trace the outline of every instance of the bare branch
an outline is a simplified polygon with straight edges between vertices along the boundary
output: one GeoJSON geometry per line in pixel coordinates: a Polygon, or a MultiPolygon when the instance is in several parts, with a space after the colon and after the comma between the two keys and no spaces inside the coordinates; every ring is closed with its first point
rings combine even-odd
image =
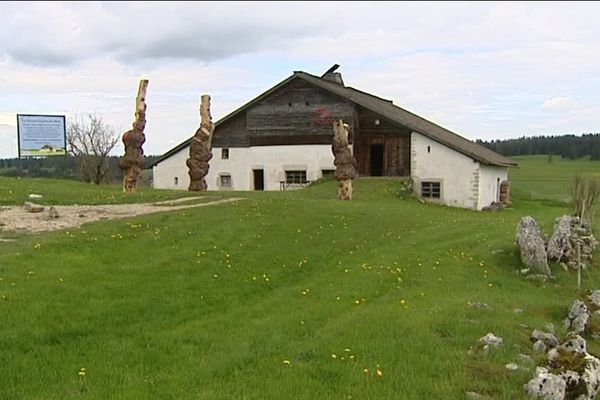
{"type": "Polygon", "coordinates": [[[109,169],[108,162],[108,156],[117,143],[119,138],[112,127],[104,123],[101,117],[94,114],[89,114],[86,116],[78,115],[71,120],[67,133],[67,140],[69,152],[78,159],[80,169],[83,176],[86,181],[98,184],[102,182],[107,174],[109,169]]]}

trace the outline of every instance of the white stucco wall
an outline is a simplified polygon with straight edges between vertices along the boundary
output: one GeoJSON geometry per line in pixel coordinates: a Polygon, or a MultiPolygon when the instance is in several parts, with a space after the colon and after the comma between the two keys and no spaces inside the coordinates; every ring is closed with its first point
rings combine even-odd
{"type": "Polygon", "coordinates": [[[479,175],[479,186],[478,209],[489,205],[493,202],[497,202],[499,199],[499,190],[500,182],[507,180],[507,168],[504,167],[481,165],[479,175]]]}
{"type": "MultiPolygon", "coordinates": [[[[330,145],[286,145],[284,146],[260,146],[240,148],[229,148],[229,159],[221,159],[221,148],[213,148],[213,157],[210,162],[209,172],[206,178],[208,190],[220,190],[218,183],[220,174],[227,174],[231,175],[232,187],[225,190],[254,190],[254,184],[253,169],[260,169],[264,170],[264,190],[280,190],[280,181],[285,181],[285,170],[305,170],[307,174],[307,181],[313,181],[321,178],[323,169],[334,170],[333,157],[330,145]]],[[[164,160],[153,168],[153,180],[155,188],[181,189],[186,190],[189,185],[189,179],[186,161],[189,156],[189,147],[164,160]],[[177,176],[178,184],[174,184],[177,176]]]]}
{"type": "Polygon", "coordinates": [[[440,200],[429,199],[425,200],[437,201],[452,206],[474,209],[478,208],[479,163],[468,157],[420,134],[413,132],[411,136],[411,175],[416,193],[421,194],[421,181],[432,181],[441,183],[441,196],[440,200]]]}
{"type": "Polygon", "coordinates": [[[186,164],[186,161],[189,156],[189,147],[187,147],[172,155],[158,164],[153,166],[153,187],[161,189],[178,189],[187,190],[189,186],[189,181],[188,168],[186,164]],[[175,182],[175,178],[177,178],[177,185],[175,182]]]}

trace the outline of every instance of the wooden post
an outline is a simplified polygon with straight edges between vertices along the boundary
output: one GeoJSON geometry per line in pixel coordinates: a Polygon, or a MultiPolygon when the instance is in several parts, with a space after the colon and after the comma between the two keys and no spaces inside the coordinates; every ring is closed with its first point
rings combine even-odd
{"type": "Polygon", "coordinates": [[[579,240],[576,239],[577,243],[577,254],[578,274],[578,289],[581,293],[581,281],[582,269],[581,256],[581,252],[579,240]]]}
{"type": "Polygon", "coordinates": [[[144,156],[142,146],[145,141],[144,131],[146,122],[146,105],[145,100],[148,81],[144,79],[140,81],[136,99],[135,116],[132,129],[123,134],[122,139],[125,149],[125,154],[119,161],[119,167],[124,171],[123,188],[123,192],[136,192],[139,175],[144,165],[144,156]]]}
{"type": "Polygon", "coordinates": [[[190,182],[189,191],[205,191],[207,188],[205,178],[209,170],[209,162],[212,157],[212,138],[214,131],[214,126],[210,112],[210,95],[201,95],[200,115],[201,119],[200,127],[196,132],[190,144],[190,156],[186,162],[189,169],[190,182]]]}
{"type": "Polygon", "coordinates": [[[351,200],[353,193],[352,180],[357,177],[356,165],[356,161],[351,152],[348,140],[348,134],[349,126],[341,120],[333,121],[333,126],[334,134],[333,138],[332,151],[335,157],[334,162],[336,168],[334,176],[339,182],[338,195],[338,199],[343,200],[351,200]]]}

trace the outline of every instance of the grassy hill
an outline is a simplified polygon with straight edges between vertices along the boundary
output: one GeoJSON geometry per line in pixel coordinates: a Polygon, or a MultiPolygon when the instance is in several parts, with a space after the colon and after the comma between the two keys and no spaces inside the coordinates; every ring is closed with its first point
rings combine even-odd
{"type": "MultiPolygon", "coordinates": [[[[0,242],[0,398],[22,399],[460,399],[469,390],[501,399],[523,399],[522,386],[533,372],[507,370],[504,365],[515,360],[519,353],[532,355],[528,333],[551,322],[559,327],[576,292],[576,276],[554,267],[557,281],[540,286],[525,281],[516,273],[520,267],[514,240],[516,222],[524,215],[534,215],[549,234],[555,218],[569,211],[562,202],[533,201],[526,191],[535,186],[542,195],[548,186],[532,183],[564,176],[572,169],[558,160],[546,167],[537,159],[522,159],[520,169],[512,172],[516,197],[513,208],[496,213],[483,213],[426,204],[398,195],[398,182],[393,179],[357,179],[355,200],[348,202],[335,201],[336,182],[327,182],[300,191],[268,193],[241,193],[249,199],[238,203],[150,215],[127,220],[89,224],[80,229],[18,238],[15,242],[0,242]],[[468,348],[489,331],[504,338],[504,346],[488,355],[468,355],[468,348]],[[490,305],[486,311],[470,306],[479,301],[490,305]]],[[[0,179],[0,204],[18,204],[31,189],[44,195],[52,203],[147,201],[182,196],[186,192],[146,191],[130,198],[119,194],[119,187],[95,187],[71,182],[0,179]]],[[[585,287],[597,287],[600,278],[595,268],[583,277],[585,287]]]]}

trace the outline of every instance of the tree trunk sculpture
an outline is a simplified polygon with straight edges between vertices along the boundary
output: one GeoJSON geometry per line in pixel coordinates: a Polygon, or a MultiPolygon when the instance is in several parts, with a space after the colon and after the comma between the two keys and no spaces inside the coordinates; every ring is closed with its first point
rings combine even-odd
{"type": "Polygon", "coordinates": [[[332,147],[332,151],[335,157],[334,164],[336,168],[334,176],[339,182],[338,195],[338,199],[343,200],[351,200],[353,192],[352,184],[352,180],[357,177],[356,165],[356,161],[351,152],[348,140],[348,132],[349,126],[344,124],[342,120],[338,120],[333,123],[334,134],[332,147]]]}
{"type": "Polygon", "coordinates": [[[211,144],[214,127],[210,112],[210,95],[202,95],[200,109],[201,123],[199,128],[192,139],[190,146],[190,156],[186,162],[189,169],[190,182],[189,191],[206,191],[207,187],[205,178],[209,170],[209,162],[212,157],[212,148],[211,144]]]}
{"type": "Polygon", "coordinates": [[[139,86],[136,103],[135,119],[133,125],[133,129],[125,132],[122,137],[125,149],[125,155],[119,161],[119,167],[124,171],[123,188],[123,192],[135,192],[137,187],[138,177],[144,165],[144,156],[142,146],[145,141],[144,129],[146,122],[145,116],[146,114],[146,105],[145,100],[148,80],[141,80],[139,86]]]}

